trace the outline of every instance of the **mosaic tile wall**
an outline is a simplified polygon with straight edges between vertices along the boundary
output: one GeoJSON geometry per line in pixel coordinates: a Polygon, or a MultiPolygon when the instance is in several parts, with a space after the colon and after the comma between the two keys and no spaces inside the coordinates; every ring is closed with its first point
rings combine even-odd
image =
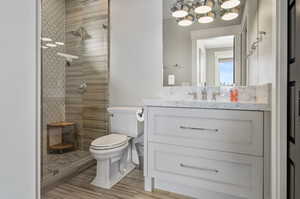
{"type": "MultiPolygon", "coordinates": [[[[55,48],[42,49],[42,66],[43,100],[43,125],[42,146],[43,158],[42,156],[43,164],[43,173],[48,172],[46,171],[47,159],[47,123],[61,121],[65,120],[65,60],[61,57],[57,56],[57,52],[65,52],[65,46],[59,46],[55,48]]],[[[42,37],[50,38],[55,41],[65,42],[65,0],[42,0],[42,37]]],[[[43,42],[44,46],[47,42],[43,42]]]]}

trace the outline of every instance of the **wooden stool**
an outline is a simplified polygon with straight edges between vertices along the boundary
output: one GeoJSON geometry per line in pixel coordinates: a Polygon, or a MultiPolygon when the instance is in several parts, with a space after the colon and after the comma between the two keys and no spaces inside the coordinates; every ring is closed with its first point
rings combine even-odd
{"type": "Polygon", "coordinates": [[[48,153],[51,153],[49,152],[53,151],[60,153],[64,153],[67,150],[76,150],[77,148],[77,138],[76,123],[74,122],[59,122],[55,123],[49,123],[47,126],[47,143],[48,153]],[[61,129],[61,132],[59,136],[60,142],[60,143],[52,145],[50,145],[50,141],[51,131],[50,129],[55,129],[53,128],[57,128],[61,129]],[[66,143],[64,132],[65,127],[72,127],[73,143],[66,143]]]}

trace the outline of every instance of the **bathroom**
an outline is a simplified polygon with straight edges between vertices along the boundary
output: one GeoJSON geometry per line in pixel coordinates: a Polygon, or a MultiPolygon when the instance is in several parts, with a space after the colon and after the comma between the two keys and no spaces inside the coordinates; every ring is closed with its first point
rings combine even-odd
{"type": "MultiPolygon", "coordinates": [[[[277,105],[279,94],[277,90],[277,51],[278,45],[276,0],[55,0],[38,0],[38,36],[37,47],[38,63],[36,111],[37,140],[36,153],[36,166],[31,169],[36,171],[36,198],[48,199],[77,198],[140,198],[183,199],[187,198],[228,199],[270,199],[276,187],[271,180],[276,173],[274,162],[275,135],[276,121],[280,119],[277,105]]],[[[24,174],[28,166],[23,156],[24,168],[20,173],[24,174]]]]}

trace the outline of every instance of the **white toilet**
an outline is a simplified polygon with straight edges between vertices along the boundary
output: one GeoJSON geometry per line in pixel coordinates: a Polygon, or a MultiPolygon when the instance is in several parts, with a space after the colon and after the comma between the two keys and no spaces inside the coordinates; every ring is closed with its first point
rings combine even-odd
{"type": "Polygon", "coordinates": [[[143,125],[137,120],[136,113],[139,108],[137,107],[112,107],[107,109],[111,116],[110,121],[111,134],[99,138],[93,141],[90,146],[90,151],[92,155],[97,161],[97,172],[96,176],[92,182],[93,185],[103,188],[109,189],[135,168],[135,164],[133,162],[133,156],[136,152],[135,147],[133,143],[133,139],[138,137],[143,134],[143,125]]]}

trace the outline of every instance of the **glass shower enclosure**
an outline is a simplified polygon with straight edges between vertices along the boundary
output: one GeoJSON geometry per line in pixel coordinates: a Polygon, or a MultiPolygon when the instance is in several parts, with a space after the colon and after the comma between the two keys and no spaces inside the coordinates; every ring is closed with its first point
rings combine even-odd
{"type": "Polygon", "coordinates": [[[92,140],[108,133],[108,115],[106,110],[108,103],[108,75],[109,71],[108,62],[108,26],[109,20],[108,16],[109,12],[108,0],[42,0],[42,36],[41,40],[42,50],[42,141],[42,177],[43,187],[51,184],[77,171],[81,168],[86,167],[94,163],[89,151],[89,146],[92,140]]]}

